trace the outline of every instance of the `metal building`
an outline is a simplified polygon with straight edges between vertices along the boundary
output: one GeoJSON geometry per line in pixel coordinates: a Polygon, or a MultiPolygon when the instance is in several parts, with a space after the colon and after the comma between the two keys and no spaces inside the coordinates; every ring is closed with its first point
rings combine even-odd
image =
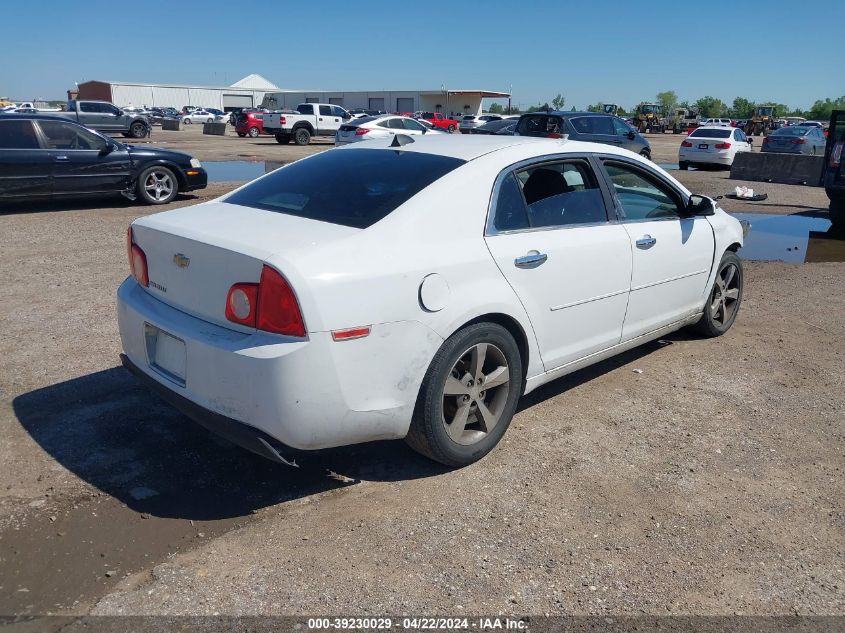
{"type": "Polygon", "coordinates": [[[181,110],[185,106],[207,107],[228,111],[236,108],[257,106],[261,104],[266,93],[280,91],[278,87],[259,75],[251,74],[230,86],[208,86],[161,84],[115,81],[89,81],[78,84],[77,99],[83,99],[108,101],[120,107],[173,107],[181,110]]]}

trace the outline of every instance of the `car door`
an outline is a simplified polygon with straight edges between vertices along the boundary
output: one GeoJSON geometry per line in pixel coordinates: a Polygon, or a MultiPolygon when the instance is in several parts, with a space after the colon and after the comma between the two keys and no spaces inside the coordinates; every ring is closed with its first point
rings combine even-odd
{"type": "Polygon", "coordinates": [[[604,157],[602,161],[607,182],[615,199],[616,211],[622,227],[628,232],[633,260],[630,294],[622,335],[622,342],[681,320],[702,309],[706,283],[713,264],[715,238],[710,224],[705,217],[689,217],[684,214],[686,202],[682,193],[655,171],[643,164],[619,157],[604,157]]]}
{"type": "Polygon", "coordinates": [[[751,145],[748,141],[748,138],[742,130],[736,127],[733,132],[733,142],[735,142],[737,146],[736,148],[736,152],[747,152],[751,151],[751,145]]]}
{"type": "Polygon", "coordinates": [[[53,195],[66,195],[115,192],[123,191],[130,185],[131,159],[126,147],[118,144],[75,124],[51,120],[40,120],[36,123],[40,129],[47,147],[52,167],[53,195]]]}
{"type": "Polygon", "coordinates": [[[402,123],[404,129],[403,133],[411,135],[421,135],[427,133],[427,128],[415,120],[408,118],[397,119],[402,123]]]}
{"type": "Polygon", "coordinates": [[[611,200],[600,187],[591,159],[581,156],[523,163],[500,174],[495,185],[485,238],[489,249],[498,266],[526,309],[536,336],[545,370],[549,371],[617,344],[620,340],[629,289],[632,262],[630,239],[621,224],[609,221],[607,206],[611,200]]]}
{"type": "Polygon", "coordinates": [[[610,116],[592,116],[584,118],[589,119],[592,129],[592,140],[595,142],[619,146],[622,144],[622,140],[616,133],[610,116]]]}
{"type": "Polygon", "coordinates": [[[623,120],[616,117],[611,117],[611,121],[617,141],[616,144],[624,148],[637,153],[642,149],[642,141],[638,139],[636,134],[623,120]]]}
{"type": "Polygon", "coordinates": [[[51,192],[51,165],[49,153],[42,145],[32,121],[28,119],[3,118],[0,122],[0,198],[11,198],[25,196],[49,196],[51,192]]]}
{"type": "Polygon", "coordinates": [[[335,117],[330,105],[318,105],[317,124],[317,134],[324,135],[330,134],[334,131],[332,127],[335,117]]]}

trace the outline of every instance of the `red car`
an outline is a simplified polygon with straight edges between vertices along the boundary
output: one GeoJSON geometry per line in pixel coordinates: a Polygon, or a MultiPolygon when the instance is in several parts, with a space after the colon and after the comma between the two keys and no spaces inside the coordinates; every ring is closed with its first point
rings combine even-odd
{"type": "Polygon", "coordinates": [[[253,138],[265,133],[263,123],[263,112],[242,112],[237,115],[235,129],[239,137],[249,136],[253,138]]]}
{"type": "Polygon", "coordinates": [[[444,129],[450,133],[454,131],[458,128],[458,121],[447,117],[441,113],[437,112],[421,112],[418,118],[424,119],[430,122],[434,127],[444,129]]]}

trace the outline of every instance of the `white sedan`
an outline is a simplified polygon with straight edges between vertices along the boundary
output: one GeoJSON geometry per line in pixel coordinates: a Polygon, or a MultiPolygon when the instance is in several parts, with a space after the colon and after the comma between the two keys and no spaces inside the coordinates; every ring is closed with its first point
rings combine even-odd
{"type": "Polygon", "coordinates": [[[653,163],[621,148],[574,141],[482,135],[396,137],[326,151],[289,164],[214,201],[140,218],[130,225],[127,243],[132,273],[118,289],[118,317],[125,366],[195,420],[258,453],[290,464],[289,449],[316,449],[389,438],[405,438],[415,450],[452,467],[466,465],[488,454],[506,432],[522,395],[569,373],[694,323],[703,336],[720,336],[732,326],[742,299],[744,272],[736,252],[743,244],[743,227],[710,199],[694,195],[653,163]]]}
{"type": "Polygon", "coordinates": [[[206,123],[223,122],[228,120],[228,115],[224,116],[216,115],[205,110],[199,109],[200,110],[195,110],[187,114],[180,115],[180,119],[184,124],[201,123],[206,123]]]}
{"type": "Polygon", "coordinates": [[[748,138],[742,129],[718,126],[696,128],[681,144],[679,151],[679,169],[686,170],[691,166],[706,164],[713,164],[731,166],[737,153],[752,151],[752,140],[748,138]]]}
{"type": "Polygon", "coordinates": [[[353,119],[341,125],[335,136],[335,145],[341,145],[368,140],[393,137],[397,134],[413,136],[428,134],[446,134],[441,131],[424,125],[418,120],[407,117],[392,115],[383,115],[379,116],[369,116],[353,119]]]}

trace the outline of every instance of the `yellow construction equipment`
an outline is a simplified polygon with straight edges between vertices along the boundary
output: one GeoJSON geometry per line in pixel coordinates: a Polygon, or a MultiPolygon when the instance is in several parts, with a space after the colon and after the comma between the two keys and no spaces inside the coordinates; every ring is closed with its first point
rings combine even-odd
{"type": "Polygon", "coordinates": [[[775,121],[777,114],[775,105],[765,105],[755,108],[754,115],[747,123],[744,130],[747,135],[760,135],[767,136],[769,132],[773,130],[775,121]]]}
{"type": "Polygon", "coordinates": [[[634,117],[636,126],[641,133],[646,131],[647,129],[653,133],[663,133],[666,128],[665,114],[661,105],[656,103],[648,103],[644,102],[637,106],[635,117],[634,117]]]}

